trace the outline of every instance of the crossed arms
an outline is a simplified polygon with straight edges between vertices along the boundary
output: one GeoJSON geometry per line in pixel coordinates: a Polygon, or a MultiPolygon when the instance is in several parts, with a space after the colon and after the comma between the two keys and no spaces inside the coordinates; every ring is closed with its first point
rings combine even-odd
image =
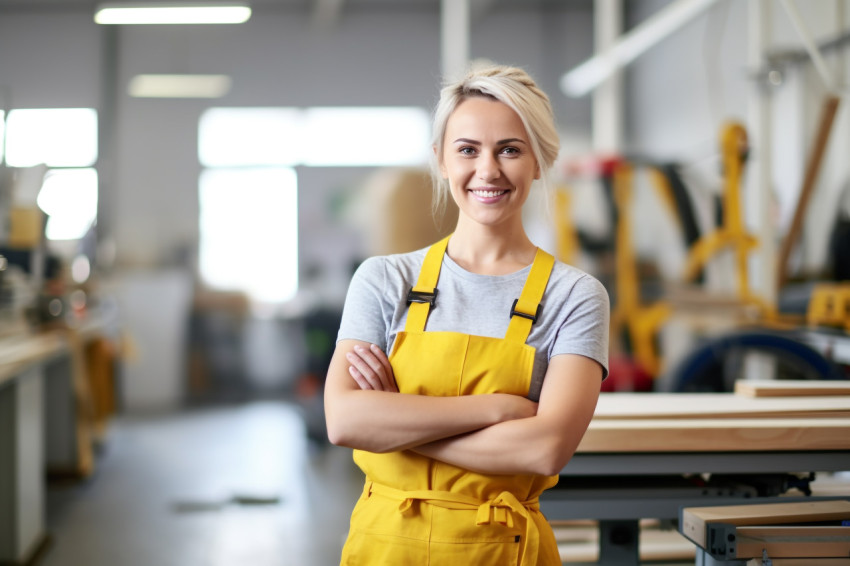
{"type": "MultiPolygon", "coordinates": [[[[325,410],[329,440],[335,444],[378,453],[409,449],[438,460],[481,473],[504,474],[528,473],[551,475],[559,473],[574,453],[591,420],[598,398],[603,369],[596,361],[580,355],[568,354],[554,356],[550,361],[538,404],[517,395],[495,394],[444,397],[402,394],[397,391],[391,368],[384,353],[368,343],[352,340],[343,340],[338,343],[331,361],[325,388],[325,410]]],[[[427,371],[427,363],[423,361],[423,371],[427,371]]]]}

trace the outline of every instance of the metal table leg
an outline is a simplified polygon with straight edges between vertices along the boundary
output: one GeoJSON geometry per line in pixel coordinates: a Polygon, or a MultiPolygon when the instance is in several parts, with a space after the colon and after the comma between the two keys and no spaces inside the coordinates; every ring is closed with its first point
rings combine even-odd
{"type": "Polygon", "coordinates": [[[600,543],[599,564],[607,566],[639,566],[639,520],[600,520],[599,525],[600,543]]]}

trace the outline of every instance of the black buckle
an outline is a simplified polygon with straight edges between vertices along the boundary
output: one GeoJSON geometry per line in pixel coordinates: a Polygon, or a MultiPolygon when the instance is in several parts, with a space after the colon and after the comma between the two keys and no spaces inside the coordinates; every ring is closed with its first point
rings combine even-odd
{"type": "Polygon", "coordinates": [[[436,297],[438,289],[434,288],[433,292],[424,292],[414,291],[412,287],[408,294],[406,302],[408,306],[413,302],[420,303],[428,303],[431,307],[435,307],[436,297]]]}
{"type": "Polygon", "coordinates": [[[522,312],[516,310],[518,299],[514,299],[510,313],[511,317],[515,316],[519,316],[523,318],[530,319],[532,323],[536,323],[541,311],[542,304],[538,304],[536,311],[534,315],[532,315],[522,312]]]}

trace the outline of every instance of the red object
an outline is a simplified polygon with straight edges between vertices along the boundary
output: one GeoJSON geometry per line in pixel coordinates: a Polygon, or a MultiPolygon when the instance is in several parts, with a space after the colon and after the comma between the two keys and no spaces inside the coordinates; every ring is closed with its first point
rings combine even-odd
{"type": "Polygon", "coordinates": [[[632,359],[625,356],[612,356],[609,360],[609,376],[603,381],[601,389],[604,392],[648,392],[653,390],[653,380],[651,374],[645,370],[642,366],[632,359]]]}

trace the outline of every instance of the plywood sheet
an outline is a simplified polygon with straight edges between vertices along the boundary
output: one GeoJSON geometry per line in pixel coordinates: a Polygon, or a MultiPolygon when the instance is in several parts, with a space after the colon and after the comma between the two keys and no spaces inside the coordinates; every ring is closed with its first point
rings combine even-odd
{"type": "Polygon", "coordinates": [[[830,526],[787,527],[783,526],[770,526],[766,527],[741,527],[737,528],[736,554],[737,558],[760,558],[765,550],[770,558],[782,558],[817,557],[821,558],[836,557],[850,558],[850,527],[830,526]]]}
{"type": "Polygon", "coordinates": [[[821,381],[811,380],[737,380],[735,384],[735,394],[751,397],[789,397],[812,396],[850,396],[850,381],[825,380],[821,381]]]}
{"type": "Polygon", "coordinates": [[[594,420],[629,419],[697,419],[712,418],[725,419],[756,418],[784,418],[850,417],[850,396],[819,396],[755,398],[729,393],[602,393],[594,415],[594,420]]]}
{"type": "Polygon", "coordinates": [[[747,561],[746,566],[838,566],[848,566],[848,558],[815,558],[807,557],[805,558],[786,558],[770,559],[767,561],[760,559],[754,559],[747,561]]]}
{"type": "Polygon", "coordinates": [[[593,419],[576,452],[599,453],[672,452],[740,452],[836,450],[850,450],[850,418],[776,419],[644,419],[593,419]]]}
{"type": "Polygon", "coordinates": [[[779,503],[769,503],[727,506],[691,507],[682,509],[681,516],[680,532],[701,547],[706,549],[706,526],[711,523],[724,523],[737,526],[760,525],[773,525],[811,523],[823,521],[835,521],[850,518],[850,500],[837,500],[835,501],[814,501],[779,503]]]}

